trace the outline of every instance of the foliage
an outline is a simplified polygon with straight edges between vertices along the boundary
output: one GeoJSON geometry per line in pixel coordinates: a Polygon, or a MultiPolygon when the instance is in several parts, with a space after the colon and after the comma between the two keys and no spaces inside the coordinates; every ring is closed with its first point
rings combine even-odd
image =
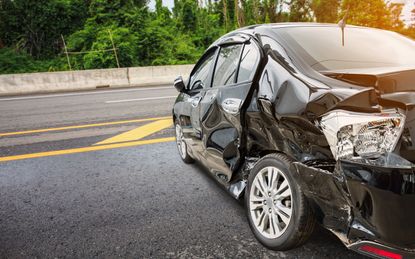
{"type": "Polygon", "coordinates": [[[36,60],[26,53],[13,50],[9,48],[2,48],[0,51],[0,74],[22,73],[27,72],[47,72],[65,70],[67,69],[62,61],[60,57],[54,59],[44,60],[36,60]]]}
{"type": "Polygon", "coordinates": [[[248,25],[273,22],[302,21],[330,22],[336,23],[347,14],[347,24],[353,24],[394,30],[415,38],[415,27],[405,28],[399,17],[402,9],[401,5],[382,0],[367,0],[363,1],[349,0],[204,0],[202,5],[200,0],[174,0],[174,8],[170,10],[162,5],[162,0],[155,0],[155,10],[148,10],[148,0],[41,0],[35,1],[25,0],[0,0],[0,73],[11,73],[66,70],[70,69],[65,56],[65,50],[61,35],[64,36],[67,48],[70,53],[70,62],[72,69],[88,69],[118,67],[113,48],[114,43],[120,67],[194,63],[211,43],[220,36],[231,30],[248,25]]]}
{"type": "Polygon", "coordinates": [[[343,0],[341,8],[342,8],[342,16],[348,13],[347,19],[347,23],[364,26],[371,27],[390,29],[393,27],[392,24],[391,13],[386,4],[383,0],[367,0],[363,1],[347,0],[343,0]]]}
{"type": "Polygon", "coordinates": [[[311,7],[312,3],[310,0],[292,0],[290,3],[290,13],[289,17],[290,21],[292,21],[307,22],[312,21],[311,7]]]}
{"type": "Polygon", "coordinates": [[[311,4],[311,8],[313,11],[317,22],[326,23],[334,23],[338,21],[338,14],[339,10],[340,0],[313,0],[311,4]]]}
{"type": "Polygon", "coordinates": [[[61,47],[60,34],[65,35],[71,33],[82,25],[86,15],[84,11],[85,7],[85,2],[78,0],[53,0],[55,1],[41,0],[34,1],[26,0],[0,0],[0,39],[8,46],[14,46],[18,49],[26,52],[30,55],[36,58],[52,57],[61,51],[61,47]]]}

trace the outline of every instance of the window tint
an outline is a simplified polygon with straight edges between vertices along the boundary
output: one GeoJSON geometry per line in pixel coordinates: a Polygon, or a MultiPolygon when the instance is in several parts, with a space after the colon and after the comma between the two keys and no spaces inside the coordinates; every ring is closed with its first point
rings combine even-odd
{"type": "Polygon", "coordinates": [[[257,49],[254,44],[255,43],[249,43],[245,45],[241,59],[240,65],[239,69],[237,82],[242,82],[247,81],[252,79],[256,71],[257,65],[257,63],[259,59],[259,53],[257,49]]]}
{"type": "Polygon", "coordinates": [[[197,69],[193,74],[190,79],[190,88],[193,89],[195,85],[196,82],[200,81],[202,84],[203,88],[209,87],[208,76],[209,78],[209,72],[215,56],[215,51],[213,51],[209,56],[205,58],[205,60],[201,63],[197,69]]]}
{"type": "Polygon", "coordinates": [[[213,87],[229,85],[235,82],[236,73],[242,48],[241,44],[236,45],[228,46],[221,48],[217,62],[214,75],[213,87]]]}
{"type": "Polygon", "coordinates": [[[415,65],[415,41],[411,40],[396,33],[374,29],[354,27],[346,27],[344,34],[344,45],[343,47],[340,29],[336,26],[321,26],[316,27],[298,27],[274,29],[277,34],[287,42],[287,48],[289,48],[307,63],[312,68],[318,71],[335,70],[367,68],[402,66],[410,67],[415,65]]]}

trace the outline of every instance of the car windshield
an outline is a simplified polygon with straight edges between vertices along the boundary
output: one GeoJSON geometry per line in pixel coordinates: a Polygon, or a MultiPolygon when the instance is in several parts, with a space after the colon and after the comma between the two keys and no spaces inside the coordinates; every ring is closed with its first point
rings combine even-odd
{"type": "Polygon", "coordinates": [[[346,27],[344,33],[344,46],[342,46],[342,33],[340,27],[330,26],[318,26],[314,27],[297,27],[275,28],[274,31],[289,44],[286,44],[311,67],[315,70],[320,71],[349,69],[400,66],[411,67],[415,66],[415,42],[397,33],[381,30],[356,27],[346,27]]]}

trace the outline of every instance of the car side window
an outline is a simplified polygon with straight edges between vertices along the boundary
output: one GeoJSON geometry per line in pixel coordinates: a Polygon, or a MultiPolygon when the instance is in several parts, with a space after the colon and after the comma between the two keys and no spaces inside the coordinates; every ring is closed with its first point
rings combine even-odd
{"type": "Polygon", "coordinates": [[[210,69],[213,63],[216,51],[212,51],[212,53],[208,56],[205,59],[199,66],[193,74],[190,79],[190,89],[198,89],[205,88],[210,86],[208,80],[209,82],[209,75],[210,69]]]}
{"type": "Polygon", "coordinates": [[[213,84],[213,87],[226,86],[235,83],[236,73],[237,73],[238,65],[242,49],[243,44],[236,44],[238,45],[233,45],[222,47],[219,53],[215,69],[213,84]]]}
{"type": "Polygon", "coordinates": [[[243,82],[252,80],[255,74],[258,63],[260,56],[260,54],[257,48],[254,43],[247,43],[244,47],[244,48],[241,59],[238,75],[237,82],[243,82]]]}

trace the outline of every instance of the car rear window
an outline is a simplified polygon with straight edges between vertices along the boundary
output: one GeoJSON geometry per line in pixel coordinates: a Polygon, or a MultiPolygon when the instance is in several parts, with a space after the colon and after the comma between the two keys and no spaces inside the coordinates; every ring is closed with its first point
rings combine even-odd
{"type": "Polygon", "coordinates": [[[330,26],[298,27],[275,28],[274,31],[283,39],[287,42],[286,47],[290,48],[311,67],[318,71],[348,69],[398,66],[415,66],[415,42],[399,34],[393,32],[368,28],[354,27],[346,27],[344,33],[344,46],[342,46],[342,35],[340,27],[330,26]]]}

